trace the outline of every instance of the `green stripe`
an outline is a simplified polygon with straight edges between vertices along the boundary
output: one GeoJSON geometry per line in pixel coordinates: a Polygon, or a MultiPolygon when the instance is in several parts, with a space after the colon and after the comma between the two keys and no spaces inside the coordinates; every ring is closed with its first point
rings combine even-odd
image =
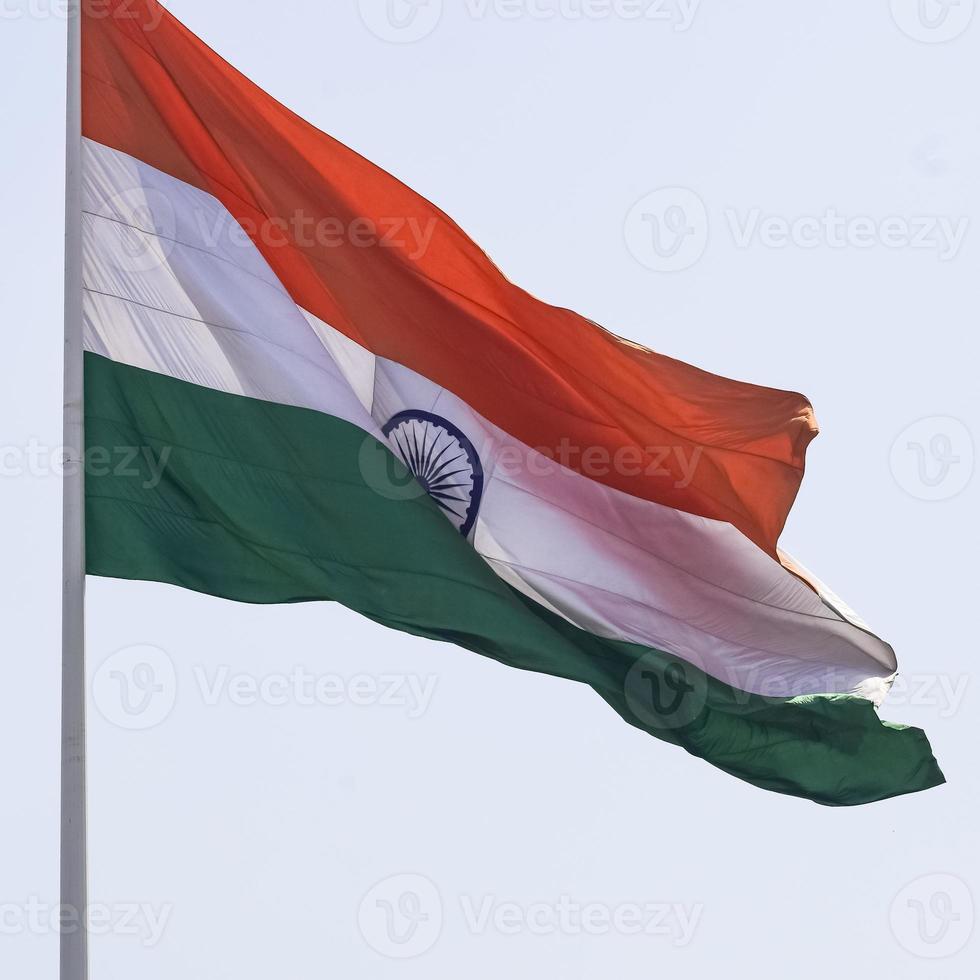
{"type": "Polygon", "coordinates": [[[870,702],[844,695],[775,700],[735,690],[669,655],[633,644],[600,639],[571,625],[502,583],[421,491],[399,500],[373,490],[362,472],[365,459],[382,458],[402,477],[402,465],[354,425],[320,413],[218,392],[86,354],[86,378],[88,571],[96,575],[163,582],[230,599],[258,604],[333,599],[387,626],[414,634],[452,642],[509,665],[577,680],[592,686],[626,721],[758,786],[835,805],[864,803],[931,787],[944,781],[922,731],[880,723],[870,702]],[[166,462],[158,481],[153,467],[166,462]]]}

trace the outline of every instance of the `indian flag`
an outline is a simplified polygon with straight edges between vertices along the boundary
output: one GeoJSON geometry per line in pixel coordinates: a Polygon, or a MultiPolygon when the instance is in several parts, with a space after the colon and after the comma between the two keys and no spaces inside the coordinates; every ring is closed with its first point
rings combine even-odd
{"type": "Polygon", "coordinates": [[[565,309],[548,306],[511,283],[450,218],[389,175],[301,119],[238,73],[152,0],[93,0],[84,11],[82,45],[83,198],[81,207],[85,377],[87,571],[94,575],[156,581],[252,604],[334,600],[390,628],[453,643],[507,665],[587,683],[627,722],[757,786],[827,804],[859,804],[932,787],[944,781],[923,732],[880,721],[877,711],[897,670],[895,654],[843,603],[776,544],[803,475],[805,449],[817,431],[810,404],[798,394],[720,378],[634,344],[565,309]],[[134,447],[127,467],[93,465],[121,447],[134,447]]]}

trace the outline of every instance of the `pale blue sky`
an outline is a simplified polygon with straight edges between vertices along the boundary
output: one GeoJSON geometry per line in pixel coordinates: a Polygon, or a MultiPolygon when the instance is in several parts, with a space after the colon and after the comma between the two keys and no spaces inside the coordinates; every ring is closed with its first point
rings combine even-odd
{"type": "MultiPolygon", "coordinates": [[[[870,972],[896,979],[973,976],[980,956],[969,895],[979,901],[976,612],[979,478],[970,479],[980,416],[976,384],[980,197],[980,23],[968,21],[974,0],[946,10],[935,0],[851,2],[556,0],[430,0],[412,12],[403,0],[282,0],[172,0],[174,14],[277,98],[415,187],[457,219],[514,281],[625,336],[722,374],[807,393],[823,429],[783,543],[895,645],[906,680],[881,714],[926,728],[950,782],[943,789],[858,810],[832,810],[758,791],[624,725],[592,692],[566,682],[511,671],[458,649],[387,632],[331,604],[253,609],[148,584],[90,581],[88,640],[94,687],[127,657],[174,665],[174,687],[154,727],[134,730],[103,695],[90,707],[92,895],[115,925],[92,941],[93,978],[326,978],[539,977],[697,980],[736,970],[767,979],[870,972]],[[696,220],[692,248],[671,272],[630,217],[638,200],[662,188],[681,188],[696,220]],[[594,905],[591,932],[569,910],[594,905]]],[[[39,920],[57,902],[60,488],[48,465],[60,438],[64,25],[57,0],[0,0],[0,197],[5,352],[0,385],[3,645],[0,711],[4,783],[0,806],[0,975],[35,980],[56,976],[57,939],[39,920]]]]}

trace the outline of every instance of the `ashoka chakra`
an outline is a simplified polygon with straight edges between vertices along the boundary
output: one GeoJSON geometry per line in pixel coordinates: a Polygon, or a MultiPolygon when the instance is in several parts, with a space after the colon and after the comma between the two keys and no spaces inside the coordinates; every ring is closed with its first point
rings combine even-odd
{"type": "Polygon", "coordinates": [[[476,519],[483,492],[483,472],[478,454],[467,436],[448,420],[429,412],[410,410],[395,414],[382,429],[394,451],[464,537],[468,535],[476,519]]]}

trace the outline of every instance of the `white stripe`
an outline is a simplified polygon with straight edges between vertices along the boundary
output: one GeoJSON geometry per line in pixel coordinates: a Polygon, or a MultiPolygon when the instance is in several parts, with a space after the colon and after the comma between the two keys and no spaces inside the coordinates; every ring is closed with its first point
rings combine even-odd
{"type": "Polygon", "coordinates": [[[375,356],[294,304],[266,262],[217,199],[118,152],[85,141],[85,348],[115,360],[218,390],[317,410],[345,419],[374,435],[396,413],[409,409],[433,412],[455,424],[477,447],[485,472],[485,492],[471,542],[493,569],[510,584],[590,633],[658,648],[694,662],[710,674],[739,689],[776,696],[855,691],[880,703],[896,667],[892,649],[846,616],[729,525],[688,514],[625,494],[556,464],[498,429],[456,396],[405,367],[375,356]]]}

